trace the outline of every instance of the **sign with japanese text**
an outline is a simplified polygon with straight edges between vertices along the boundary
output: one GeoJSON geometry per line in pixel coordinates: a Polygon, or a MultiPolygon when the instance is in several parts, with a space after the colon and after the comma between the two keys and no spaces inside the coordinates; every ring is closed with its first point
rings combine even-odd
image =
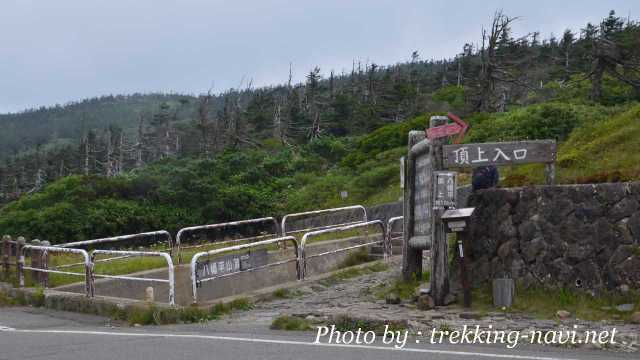
{"type": "Polygon", "coordinates": [[[415,168],[415,177],[414,198],[413,202],[414,206],[414,227],[413,232],[414,236],[429,236],[431,233],[431,210],[429,204],[429,198],[431,195],[431,179],[432,165],[428,154],[424,154],[416,159],[415,168]]]}
{"type": "Polygon", "coordinates": [[[446,168],[465,167],[475,167],[493,165],[508,165],[532,163],[550,163],[555,162],[557,153],[555,140],[535,140],[533,141],[503,142],[493,143],[461,144],[443,146],[444,165],[446,168]]]}
{"type": "Polygon", "coordinates": [[[227,274],[238,272],[265,265],[267,262],[267,249],[261,249],[257,250],[253,250],[243,254],[233,254],[222,256],[218,256],[214,259],[196,263],[196,275],[198,280],[208,279],[221,276],[227,274]]]}
{"type": "Polygon", "coordinates": [[[456,207],[457,191],[457,172],[441,171],[434,171],[433,201],[433,207],[441,209],[447,207],[456,207]]]}

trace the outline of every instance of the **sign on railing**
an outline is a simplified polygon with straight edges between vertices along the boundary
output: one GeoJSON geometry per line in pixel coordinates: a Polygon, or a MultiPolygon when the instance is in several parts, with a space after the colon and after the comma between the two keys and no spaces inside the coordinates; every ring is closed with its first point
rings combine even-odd
{"type": "Polygon", "coordinates": [[[250,249],[247,253],[241,254],[232,254],[219,257],[213,260],[206,260],[202,262],[198,262],[196,271],[197,279],[203,280],[218,276],[247,270],[263,266],[267,264],[267,256],[268,252],[266,248],[252,251],[250,249]]]}
{"type": "Polygon", "coordinates": [[[190,267],[191,274],[193,302],[197,303],[198,288],[205,282],[211,281],[220,278],[235,275],[241,273],[253,271],[294,262],[296,263],[297,279],[301,280],[301,267],[297,241],[295,237],[287,236],[250,243],[237,245],[208,251],[195,254],[191,260],[190,267]],[[256,251],[242,254],[234,254],[223,257],[219,257],[220,254],[227,252],[237,252],[283,242],[291,242],[295,253],[295,257],[271,263],[268,262],[268,258],[265,247],[264,252],[256,251]],[[246,256],[244,266],[242,262],[242,256],[246,256]]]}

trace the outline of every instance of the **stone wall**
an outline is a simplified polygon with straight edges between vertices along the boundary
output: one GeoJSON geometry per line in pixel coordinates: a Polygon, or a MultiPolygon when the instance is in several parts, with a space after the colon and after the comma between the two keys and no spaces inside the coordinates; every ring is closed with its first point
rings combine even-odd
{"type": "Polygon", "coordinates": [[[640,183],[614,183],[612,184],[545,186],[525,188],[495,189],[479,191],[468,196],[468,205],[476,208],[469,235],[470,248],[471,276],[476,285],[494,278],[506,276],[522,280],[525,286],[537,283],[579,287],[590,290],[607,290],[631,288],[640,289],[640,183]]]}

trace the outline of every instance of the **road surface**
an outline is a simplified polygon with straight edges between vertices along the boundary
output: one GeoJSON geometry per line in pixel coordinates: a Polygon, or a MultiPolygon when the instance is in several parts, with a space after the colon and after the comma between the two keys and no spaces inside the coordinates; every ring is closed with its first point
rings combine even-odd
{"type": "Polygon", "coordinates": [[[598,350],[577,350],[549,347],[519,347],[513,351],[501,346],[459,346],[422,344],[410,339],[401,351],[377,342],[370,345],[357,346],[314,344],[316,332],[292,332],[274,331],[262,326],[241,325],[228,323],[223,320],[201,324],[137,327],[131,327],[113,324],[107,319],[94,316],[23,307],[0,308],[0,359],[97,359],[154,359],[203,359],[296,359],[391,359],[395,360],[414,359],[518,359],[539,360],[574,359],[588,360],[605,359],[638,359],[638,354],[616,353],[598,350]]]}

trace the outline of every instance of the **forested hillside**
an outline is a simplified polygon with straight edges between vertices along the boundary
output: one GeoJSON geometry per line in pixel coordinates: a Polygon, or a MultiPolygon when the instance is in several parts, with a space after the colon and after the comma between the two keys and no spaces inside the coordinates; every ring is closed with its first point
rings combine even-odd
{"type": "MultiPolygon", "coordinates": [[[[163,228],[174,231],[182,226],[284,213],[290,211],[353,203],[375,204],[399,199],[399,157],[405,153],[408,130],[424,128],[430,115],[450,110],[464,117],[473,126],[465,141],[482,141],[554,138],[560,141],[559,180],[564,182],[619,181],[640,178],[640,168],[634,154],[626,160],[612,151],[634,152],[640,129],[640,25],[611,13],[598,25],[588,24],[578,32],[566,31],[561,38],[543,38],[538,34],[510,34],[514,19],[497,12],[491,26],[469,43],[454,59],[424,60],[415,52],[410,61],[387,66],[354,62],[352,72],[341,74],[312,69],[301,84],[286,82],[266,88],[253,88],[250,84],[218,94],[184,95],[139,95],[104,97],[58,107],[0,116],[2,164],[0,171],[0,193],[7,204],[0,211],[0,232],[44,238],[56,242],[163,228]],[[349,194],[345,200],[340,195],[341,190],[349,194]]],[[[504,186],[535,184],[542,180],[536,165],[502,171],[504,186]]]]}

